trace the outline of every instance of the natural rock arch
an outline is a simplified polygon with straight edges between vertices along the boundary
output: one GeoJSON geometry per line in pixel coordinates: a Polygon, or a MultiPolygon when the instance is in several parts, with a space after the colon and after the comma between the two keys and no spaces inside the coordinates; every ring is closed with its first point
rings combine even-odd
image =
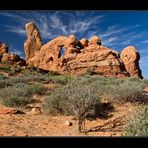
{"type": "Polygon", "coordinates": [[[32,64],[36,67],[46,70],[53,71],[63,74],[67,74],[80,75],[86,73],[86,71],[90,68],[94,70],[94,72],[104,76],[122,77],[126,77],[131,76],[142,78],[141,71],[138,64],[139,58],[138,59],[139,54],[137,50],[133,50],[134,47],[126,49],[124,49],[121,53],[121,58],[119,57],[119,53],[116,51],[101,45],[101,40],[99,37],[95,36],[91,37],[88,41],[86,38],[83,38],[79,41],[74,35],[66,36],[59,36],[50,41],[44,45],[42,45],[42,40],[38,30],[35,24],[31,23],[30,23],[26,25],[27,37],[27,39],[24,45],[26,56],[27,63],[28,65],[32,64]],[[128,60],[124,60],[125,55],[130,51],[131,49],[131,55],[129,54],[127,55],[131,56],[135,54],[137,59],[130,63],[129,65],[127,64],[128,60]],[[61,57],[61,52],[62,48],[65,48],[64,54],[61,57]],[[132,68],[129,67],[133,67],[133,72],[132,69],[132,68]]]}

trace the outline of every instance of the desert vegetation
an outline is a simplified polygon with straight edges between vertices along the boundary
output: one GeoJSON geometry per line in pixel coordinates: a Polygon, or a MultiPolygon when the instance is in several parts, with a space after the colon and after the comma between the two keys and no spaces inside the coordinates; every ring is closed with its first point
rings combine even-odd
{"type": "MultiPolygon", "coordinates": [[[[77,131],[82,132],[88,133],[92,130],[86,128],[86,121],[92,118],[100,118],[100,115],[105,116],[110,112],[106,112],[108,105],[104,106],[104,101],[109,104],[113,107],[117,105],[121,105],[128,102],[136,106],[141,106],[126,120],[126,124],[122,133],[123,136],[147,136],[147,106],[146,108],[148,98],[147,94],[144,90],[148,85],[148,80],[129,77],[131,78],[121,78],[105,77],[97,75],[90,73],[80,76],[60,75],[56,73],[52,72],[44,72],[39,69],[30,68],[32,69],[23,69],[14,70],[15,72],[10,75],[0,74],[0,101],[3,105],[7,107],[24,108],[29,104],[33,102],[33,96],[35,95],[42,96],[44,99],[41,108],[44,114],[51,117],[58,116],[73,116],[77,121],[77,131]],[[52,88],[47,88],[48,84],[55,84],[56,87],[52,88]]],[[[7,72],[6,66],[3,71],[7,72]]],[[[106,117],[109,118],[109,116],[106,117]]]]}
{"type": "MultiPolygon", "coordinates": [[[[106,97],[108,102],[120,104],[127,102],[135,103],[142,103],[146,101],[147,96],[143,91],[147,83],[145,80],[143,80],[132,78],[123,79],[111,78],[104,78],[104,77],[85,75],[87,76],[79,77],[75,78],[75,79],[66,85],[61,88],[58,88],[52,91],[50,95],[46,98],[44,108],[49,114],[55,115],[59,114],[66,115],[74,115],[78,119],[78,123],[84,123],[81,121],[84,121],[88,114],[90,114],[94,116],[96,107],[97,104],[97,109],[101,112],[103,112],[103,110],[99,109],[99,104],[102,102],[100,101],[105,95],[106,97]]],[[[82,125],[78,126],[78,130],[81,131],[81,126],[82,125]]]]}
{"type": "Polygon", "coordinates": [[[146,106],[141,106],[137,108],[128,119],[125,127],[125,132],[122,134],[125,136],[148,136],[148,107],[146,106]]]}

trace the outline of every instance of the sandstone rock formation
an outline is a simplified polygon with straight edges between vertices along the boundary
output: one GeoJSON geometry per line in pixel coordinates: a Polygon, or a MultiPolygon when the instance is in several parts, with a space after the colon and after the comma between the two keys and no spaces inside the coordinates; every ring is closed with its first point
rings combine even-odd
{"type": "Polygon", "coordinates": [[[12,53],[5,53],[7,54],[3,54],[1,60],[2,63],[8,63],[12,65],[14,64],[22,66],[25,66],[26,64],[25,60],[21,58],[17,55],[12,53]]]}
{"type": "Polygon", "coordinates": [[[8,46],[7,45],[0,42],[0,62],[3,63],[7,63],[13,65],[14,64],[22,66],[25,66],[26,65],[26,61],[24,59],[20,58],[21,57],[17,55],[12,53],[8,53],[8,46]]]}
{"type": "Polygon", "coordinates": [[[80,41],[81,45],[82,43],[83,48],[88,46],[88,42],[89,42],[86,38],[82,38],[80,41]]]}
{"type": "Polygon", "coordinates": [[[130,76],[138,77],[142,78],[141,69],[140,71],[139,65],[140,55],[137,49],[133,46],[129,46],[125,48],[124,48],[121,53],[121,59],[123,62],[125,66],[126,71],[130,74],[130,76]]]}
{"type": "Polygon", "coordinates": [[[3,54],[8,53],[8,47],[5,43],[4,45],[0,40],[0,54],[3,54]]]}
{"type": "Polygon", "coordinates": [[[39,31],[36,26],[33,22],[29,22],[31,23],[26,24],[27,35],[27,39],[25,43],[24,44],[25,52],[26,56],[26,60],[28,63],[29,59],[30,59],[34,57],[36,52],[40,50],[43,44],[42,41],[39,31]]]}
{"type": "MultiPolygon", "coordinates": [[[[66,36],[60,36],[50,41],[46,44],[42,46],[41,37],[37,28],[34,23],[30,23],[26,25],[27,37],[27,39],[24,46],[26,55],[27,56],[26,61],[28,65],[33,65],[38,68],[46,70],[53,71],[57,72],[61,74],[66,74],[81,75],[89,71],[93,72],[97,74],[105,76],[122,77],[134,76],[142,78],[139,67],[138,66],[138,58],[129,64],[130,65],[129,67],[125,59],[124,58],[124,49],[121,55],[121,59],[118,52],[116,51],[101,45],[101,40],[99,37],[95,36],[91,37],[88,42],[88,40],[84,38],[83,38],[79,41],[74,35],[66,36]],[[131,65],[132,67],[135,66],[133,70],[130,67],[131,65]],[[30,28],[34,28],[35,29],[30,29],[30,28]],[[62,53],[63,51],[64,49],[64,53],[62,53]]],[[[134,52],[130,52],[134,54],[136,53],[134,52]]],[[[138,54],[136,50],[137,56],[138,54]]]]}

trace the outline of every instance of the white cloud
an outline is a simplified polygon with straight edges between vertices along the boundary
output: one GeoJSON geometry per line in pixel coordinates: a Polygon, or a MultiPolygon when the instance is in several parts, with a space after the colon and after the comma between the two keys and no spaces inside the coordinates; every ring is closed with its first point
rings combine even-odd
{"type": "Polygon", "coordinates": [[[104,39],[102,42],[103,45],[112,46],[118,43],[119,39],[118,37],[111,37],[107,39],[104,39]]]}
{"type": "Polygon", "coordinates": [[[148,40],[145,40],[140,43],[147,44],[148,44],[148,40]]]}
{"type": "Polygon", "coordinates": [[[101,36],[102,38],[109,37],[109,36],[121,34],[126,32],[135,28],[140,27],[140,25],[137,25],[126,27],[121,28],[119,25],[111,25],[113,26],[109,26],[106,31],[107,32],[102,33],[101,36]]]}
{"type": "Polygon", "coordinates": [[[9,45],[9,52],[12,53],[19,55],[21,58],[25,59],[24,52],[23,52],[19,49],[14,48],[13,45],[9,45]]]}
{"type": "Polygon", "coordinates": [[[147,62],[148,64],[148,56],[145,56],[141,57],[141,58],[139,63],[142,64],[147,64],[147,66],[148,66],[147,62]]]}
{"type": "Polygon", "coordinates": [[[148,48],[141,48],[140,51],[141,54],[145,54],[148,53],[148,48]]]}
{"type": "MultiPolygon", "coordinates": [[[[20,13],[10,14],[9,12],[7,13],[0,13],[0,15],[3,15],[8,17],[20,23],[15,26],[5,25],[5,27],[7,31],[16,33],[20,35],[26,35],[25,26],[26,23],[30,21],[31,21],[35,22],[41,33],[42,37],[42,38],[46,38],[51,39],[57,36],[61,35],[65,35],[81,33],[81,32],[84,33],[89,32],[89,29],[92,28],[97,27],[95,26],[103,21],[101,20],[105,17],[102,15],[101,15],[85,18],[82,19],[80,16],[85,13],[78,12],[74,13],[76,12],[63,12],[57,11],[52,13],[49,11],[46,13],[38,11],[38,12],[29,11],[29,12],[24,11],[23,15],[18,14],[20,13]],[[70,17],[65,24],[63,20],[63,16],[60,14],[62,13],[70,17]]],[[[96,33],[97,31],[93,32],[96,33]]]]}
{"type": "MultiPolygon", "coordinates": [[[[88,17],[85,17],[86,13],[85,12],[77,11],[27,11],[11,13],[11,11],[7,12],[0,13],[0,14],[16,21],[17,22],[16,26],[5,25],[6,30],[10,32],[16,33],[22,36],[26,36],[25,24],[31,21],[35,22],[41,33],[42,38],[50,40],[60,35],[63,35],[78,34],[88,39],[92,36],[96,35],[100,37],[102,41],[103,45],[112,47],[119,44],[125,46],[132,45],[136,39],[144,37],[143,33],[136,34],[136,33],[134,29],[141,26],[139,24],[131,26],[123,27],[120,26],[122,25],[116,24],[109,26],[102,32],[102,28],[101,24],[107,16],[99,14],[100,15],[92,15],[96,12],[90,12],[88,17]],[[66,24],[64,20],[64,19],[66,19],[66,24]],[[22,15],[19,14],[22,13],[22,15]]],[[[148,39],[142,42],[144,43],[148,43],[148,39]]]]}
{"type": "Polygon", "coordinates": [[[26,30],[23,28],[18,26],[18,27],[15,26],[5,25],[5,29],[6,27],[7,31],[17,33],[22,36],[25,36],[26,34],[26,30]]]}

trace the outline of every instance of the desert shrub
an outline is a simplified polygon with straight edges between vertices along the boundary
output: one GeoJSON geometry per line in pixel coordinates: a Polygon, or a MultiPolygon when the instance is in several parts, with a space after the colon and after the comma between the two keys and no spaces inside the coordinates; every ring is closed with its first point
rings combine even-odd
{"type": "Polygon", "coordinates": [[[144,82],[147,86],[148,84],[148,79],[143,79],[144,82]]]}
{"type": "Polygon", "coordinates": [[[121,103],[129,101],[131,102],[142,101],[147,97],[143,92],[145,85],[144,81],[139,79],[133,78],[117,79],[119,78],[100,78],[93,82],[94,87],[98,88],[99,95],[102,96],[108,96],[109,100],[114,102],[121,103]]]}
{"type": "Polygon", "coordinates": [[[20,107],[24,106],[29,103],[31,102],[31,98],[24,97],[15,95],[13,96],[11,96],[8,98],[3,99],[3,103],[4,102],[3,104],[6,106],[11,107],[20,107]]]}
{"type": "Polygon", "coordinates": [[[26,95],[30,96],[36,94],[42,95],[43,94],[46,92],[47,88],[46,88],[41,84],[37,84],[27,85],[24,83],[16,83],[18,84],[14,85],[14,87],[23,89],[25,93],[26,91],[27,94],[26,95]]]}
{"type": "MultiPolygon", "coordinates": [[[[74,77],[70,76],[64,75],[66,76],[62,75],[57,75],[55,76],[49,77],[49,80],[54,83],[59,83],[64,85],[69,83],[73,78],[74,77]]],[[[47,80],[47,79],[46,78],[46,80],[47,80]]]]}
{"type": "Polygon", "coordinates": [[[2,74],[0,74],[0,80],[4,80],[5,78],[6,77],[2,74]]]}
{"type": "Polygon", "coordinates": [[[10,81],[8,82],[12,84],[19,83],[27,83],[34,82],[45,83],[49,83],[49,82],[62,84],[64,85],[68,83],[73,79],[75,78],[73,76],[61,75],[51,75],[47,73],[45,74],[39,73],[35,74],[37,75],[31,74],[20,76],[14,77],[10,77],[8,81],[10,81]]]}
{"type": "Polygon", "coordinates": [[[143,82],[141,82],[138,80],[134,81],[133,79],[125,79],[121,81],[122,82],[115,85],[111,85],[107,87],[109,88],[106,90],[108,95],[110,96],[113,101],[127,102],[128,101],[133,102],[140,101],[144,100],[146,96],[143,92],[144,86],[145,86],[143,82]]]}
{"type": "Polygon", "coordinates": [[[31,75],[27,76],[21,76],[13,77],[9,78],[8,82],[9,80],[9,83],[13,84],[18,83],[29,83],[34,81],[35,82],[40,82],[45,81],[44,78],[43,78],[40,76],[34,76],[31,75]]]}
{"type": "Polygon", "coordinates": [[[71,115],[70,111],[69,110],[69,109],[65,103],[65,101],[63,97],[62,99],[63,95],[63,90],[62,88],[58,88],[54,90],[50,93],[52,94],[46,98],[45,103],[43,107],[44,107],[45,112],[51,115],[59,115],[57,114],[64,115],[71,115]]]}
{"type": "Polygon", "coordinates": [[[131,115],[126,123],[125,130],[123,133],[124,136],[148,136],[148,107],[146,106],[142,106],[138,108],[137,108],[133,114],[131,115]]]}
{"type": "Polygon", "coordinates": [[[21,83],[27,83],[28,82],[26,78],[27,77],[22,76],[18,76],[16,77],[12,77],[8,79],[8,82],[12,84],[21,83]]]}
{"type": "Polygon", "coordinates": [[[98,73],[95,72],[95,68],[93,67],[89,67],[91,68],[88,68],[84,75],[84,76],[87,75],[94,75],[98,73]]]}
{"type": "Polygon", "coordinates": [[[90,85],[85,85],[80,81],[76,79],[61,88],[54,90],[52,94],[47,98],[46,99],[44,106],[45,111],[52,114],[60,113],[64,113],[73,115],[77,118],[78,122],[78,130],[79,132],[83,131],[85,127],[84,125],[86,117],[95,106],[95,105],[99,103],[99,97],[97,91],[98,90],[90,85]]]}
{"type": "Polygon", "coordinates": [[[41,95],[45,93],[47,91],[47,87],[46,89],[42,84],[37,84],[33,85],[30,85],[26,87],[26,91],[31,95],[37,94],[41,95]]]}
{"type": "Polygon", "coordinates": [[[49,71],[48,74],[48,75],[52,76],[61,75],[57,72],[53,71],[49,71]]]}
{"type": "Polygon", "coordinates": [[[12,86],[5,88],[0,91],[0,98],[2,101],[2,102],[5,106],[12,107],[18,107],[26,105],[26,104],[31,102],[31,99],[29,95],[25,90],[21,88],[17,88],[12,86]]]}
{"type": "Polygon", "coordinates": [[[3,63],[2,67],[1,68],[3,71],[8,72],[10,71],[10,64],[8,63],[3,63]]]}
{"type": "Polygon", "coordinates": [[[9,70],[9,74],[11,75],[23,72],[25,70],[23,68],[16,66],[15,66],[9,70]]]}
{"type": "Polygon", "coordinates": [[[3,88],[10,86],[12,85],[5,79],[0,79],[0,89],[3,88]]]}
{"type": "Polygon", "coordinates": [[[9,70],[8,74],[9,72],[9,75],[13,75],[17,73],[15,70],[9,70]]]}
{"type": "Polygon", "coordinates": [[[44,94],[47,89],[43,87],[44,86],[38,84],[32,85],[27,85],[24,83],[17,83],[16,85],[12,86],[10,86],[1,90],[0,93],[0,98],[2,101],[4,105],[11,107],[18,107],[23,106],[31,102],[32,100],[32,96],[35,94],[44,94]]]}

